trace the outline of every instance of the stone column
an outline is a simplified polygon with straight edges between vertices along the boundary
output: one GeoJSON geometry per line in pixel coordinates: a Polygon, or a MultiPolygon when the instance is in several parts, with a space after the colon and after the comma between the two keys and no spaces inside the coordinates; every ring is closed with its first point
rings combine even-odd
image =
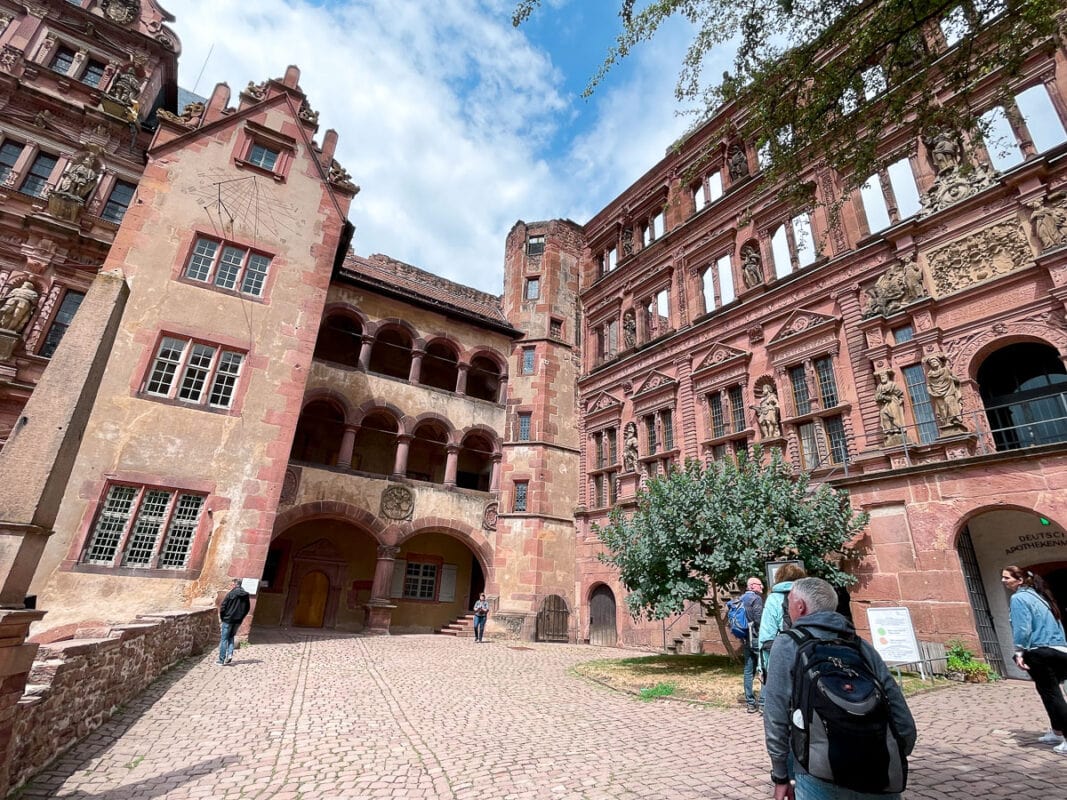
{"type": "Polygon", "coordinates": [[[502,454],[494,454],[492,461],[490,488],[490,492],[499,492],[499,487],[501,470],[502,454]]]}
{"type": "Polygon", "coordinates": [[[466,393],[467,375],[471,365],[462,363],[458,365],[458,370],[456,386],[455,390],[457,394],[463,395],[466,393]]]}
{"type": "Polygon", "coordinates": [[[502,375],[499,380],[499,384],[496,402],[500,403],[505,401],[507,396],[507,385],[508,381],[507,376],[502,375]]]}
{"type": "Polygon", "coordinates": [[[446,447],[446,461],[443,485],[447,487],[454,487],[456,484],[456,479],[458,464],[459,445],[449,443],[446,447]]]}
{"type": "Polygon", "coordinates": [[[425,354],[423,350],[413,349],[411,362],[408,379],[410,383],[419,383],[421,376],[421,366],[423,357],[425,354]]]}
{"type": "Polygon", "coordinates": [[[377,558],[371,592],[371,598],[365,606],[366,614],[364,633],[375,634],[388,634],[391,621],[391,613],[396,607],[390,596],[395,563],[399,548],[391,545],[378,545],[377,558]]]}
{"type": "Polygon", "coordinates": [[[358,430],[359,426],[355,425],[346,425],[342,437],[339,451],[336,462],[336,465],[347,469],[351,467],[353,456],[355,437],[358,430]]]}
{"type": "Polygon", "coordinates": [[[369,364],[373,343],[373,338],[369,337],[364,337],[360,346],[359,367],[365,371],[369,369],[369,364]]]}
{"type": "Polygon", "coordinates": [[[409,445],[413,438],[410,434],[400,434],[397,438],[397,444],[394,467],[393,477],[404,477],[406,474],[406,470],[408,459],[409,445]]]}

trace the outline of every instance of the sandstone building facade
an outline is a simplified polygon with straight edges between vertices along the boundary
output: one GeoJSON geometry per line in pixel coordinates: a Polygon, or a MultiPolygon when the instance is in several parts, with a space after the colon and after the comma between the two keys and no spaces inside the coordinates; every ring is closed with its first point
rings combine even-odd
{"type": "MultiPolygon", "coordinates": [[[[819,479],[849,489],[854,504],[872,514],[853,605],[907,605],[922,639],[969,639],[1002,668],[1008,630],[998,571],[1011,561],[1035,569],[1067,593],[1067,368],[1067,211],[1064,207],[1067,87],[1063,47],[1035,48],[1007,103],[972,109],[1002,119],[1008,145],[985,143],[954,130],[892,132],[883,145],[890,164],[850,199],[834,227],[820,204],[788,208],[761,176],[760,147],[731,133],[744,109],[724,108],[586,224],[557,220],[516,223],[505,242],[503,295],[486,295],[382,255],[358,256],[349,247],[348,208],[357,188],[335,158],[336,133],[317,140],[317,119],[294,69],[236,94],[220,85],[207,101],[178,109],[172,83],[177,40],[159,40],[164,12],[144,2],[115,41],[129,42],[141,82],[123,117],[91,92],[79,112],[109,133],[103,148],[53,164],[38,195],[24,189],[38,162],[22,151],[4,180],[21,188],[0,206],[0,220],[9,230],[0,322],[8,321],[0,468],[26,478],[0,496],[7,603],[19,589],[37,596],[52,636],[88,614],[101,619],[212,602],[230,575],[259,581],[253,623],[400,633],[433,630],[464,614],[481,591],[490,596],[497,635],[655,647],[669,644],[665,625],[636,623],[619,610],[624,588],[600,561],[593,526],[632,501],[643,480],[688,460],[729,458],[760,442],[819,479]],[[130,188],[119,226],[104,214],[119,178],[130,188]],[[75,317],[62,298],[91,286],[75,317]],[[117,152],[131,130],[141,150],[117,152]],[[129,124],[151,106],[151,124],[129,124]]],[[[91,54],[71,16],[121,15],[130,3],[54,3],[43,19],[91,54]]],[[[62,78],[43,54],[36,72],[69,106],[73,61],[62,78]]],[[[839,178],[814,161],[810,176],[819,200],[831,200],[839,178]]],[[[33,14],[0,42],[29,53],[33,14]]],[[[42,139],[33,114],[3,140],[42,139]]]]}

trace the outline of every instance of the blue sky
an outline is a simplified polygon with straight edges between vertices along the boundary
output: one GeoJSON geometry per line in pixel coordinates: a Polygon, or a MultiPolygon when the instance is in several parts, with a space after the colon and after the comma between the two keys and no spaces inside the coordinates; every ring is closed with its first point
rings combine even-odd
{"type": "Polygon", "coordinates": [[[359,255],[382,253],[492,293],[501,292],[504,237],[515,221],[566,217],[582,223],[657,162],[689,122],[677,116],[673,90],[688,37],[685,22],[679,21],[614,69],[589,101],[579,96],[613,40],[619,25],[616,0],[549,0],[524,27],[511,27],[511,0],[256,0],[161,0],[177,19],[173,26],[182,42],[180,85],[207,96],[217,82],[227,82],[235,93],[249,82],[280,76],[291,62],[301,67],[301,85],[320,116],[320,134],[332,127],[340,133],[338,159],[362,188],[349,215],[356,228],[354,248],[359,255]]]}

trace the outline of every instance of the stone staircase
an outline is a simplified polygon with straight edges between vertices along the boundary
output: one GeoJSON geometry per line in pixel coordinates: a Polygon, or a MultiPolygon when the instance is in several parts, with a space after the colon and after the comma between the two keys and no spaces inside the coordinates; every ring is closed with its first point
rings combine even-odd
{"type": "Polygon", "coordinates": [[[692,618],[688,626],[683,627],[683,623],[679,624],[676,629],[669,632],[666,651],[672,654],[698,654],[702,652],[701,644],[705,636],[709,620],[703,616],[692,618]],[[681,631],[677,630],[681,626],[681,631]]]}
{"type": "Polygon", "coordinates": [[[474,615],[471,613],[457,618],[441,628],[435,631],[435,634],[452,636],[463,638],[474,638],[474,615]]]}

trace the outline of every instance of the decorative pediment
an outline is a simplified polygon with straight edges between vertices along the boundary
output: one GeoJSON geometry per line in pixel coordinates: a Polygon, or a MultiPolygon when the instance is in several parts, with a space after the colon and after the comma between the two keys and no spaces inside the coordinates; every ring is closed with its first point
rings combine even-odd
{"type": "Polygon", "coordinates": [[[592,414],[610,409],[616,409],[622,405],[621,401],[610,394],[606,392],[602,392],[590,399],[586,406],[586,413],[592,414]]]}
{"type": "Polygon", "coordinates": [[[751,357],[751,353],[740,350],[721,343],[714,343],[711,349],[701,358],[697,359],[698,366],[694,369],[694,374],[707,370],[722,369],[732,366],[739,360],[747,362],[751,357]]]}
{"type": "Polygon", "coordinates": [[[328,539],[321,538],[297,552],[295,558],[299,560],[326,562],[338,562],[347,563],[347,560],[337,547],[328,539]]]}
{"type": "Polygon", "coordinates": [[[785,323],[767,345],[770,347],[798,336],[814,335],[835,327],[838,320],[833,317],[805,309],[798,309],[791,313],[785,323]]]}
{"type": "Polygon", "coordinates": [[[668,390],[673,391],[677,385],[677,381],[666,374],[653,370],[640,384],[634,395],[635,400],[645,395],[653,392],[657,393],[668,390]]]}
{"type": "Polygon", "coordinates": [[[693,372],[693,384],[696,391],[701,392],[736,383],[746,384],[751,353],[716,342],[707,353],[694,359],[698,365],[693,372]]]}

